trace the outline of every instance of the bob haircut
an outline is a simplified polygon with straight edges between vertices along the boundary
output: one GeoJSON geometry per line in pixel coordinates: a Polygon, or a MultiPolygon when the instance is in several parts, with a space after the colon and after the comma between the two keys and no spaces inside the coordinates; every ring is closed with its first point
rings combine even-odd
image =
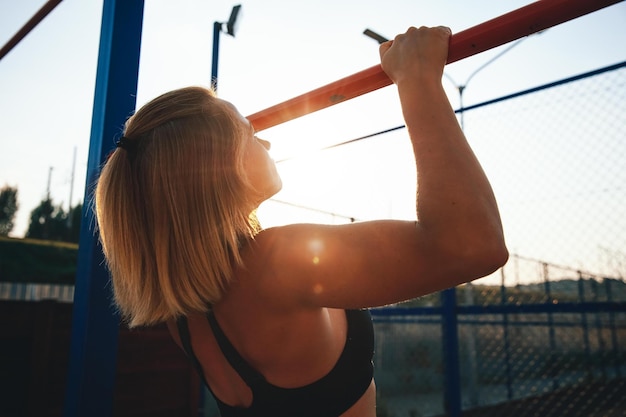
{"type": "Polygon", "coordinates": [[[103,168],[95,190],[95,209],[100,238],[112,279],[115,304],[130,327],[154,324],[194,312],[205,312],[221,298],[232,279],[234,267],[242,264],[240,247],[260,230],[254,209],[253,196],[243,168],[243,138],[251,132],[227,103],[217,99],[214,91],[199,87],[188,87],[163,94],[139,109],[126,123],[124,137],[125,145],[113,151],[103,168]]]}

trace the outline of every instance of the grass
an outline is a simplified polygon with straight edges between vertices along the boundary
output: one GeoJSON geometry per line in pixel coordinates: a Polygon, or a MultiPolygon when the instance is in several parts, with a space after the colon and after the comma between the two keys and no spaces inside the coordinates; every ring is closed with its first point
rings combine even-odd
{"type": "Polygon", "coordinates": [[[47,241],[32,239],[21,239],[0,237],[0,282],[31,283],[60,284],[74,284],[78,252],[78,245],[64,242],[47,241]]]}

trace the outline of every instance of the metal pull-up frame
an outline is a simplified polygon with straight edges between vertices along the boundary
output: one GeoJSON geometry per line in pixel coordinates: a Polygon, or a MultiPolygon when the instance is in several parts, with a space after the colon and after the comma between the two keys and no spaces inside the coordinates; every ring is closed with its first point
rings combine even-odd
{"type": "MultiPolygon", "coordinates": [[[[616,3],[623,0],[540,0],[518,9],[455,34],[451,37],[447,62],[449,64],[568,21],[616,3]]],[[[273,106],[248,116],[257,132],[376,90],[388,86],[392,83],[379,64],[273,106]]]]}
{"type": "MultiPolygon", "coordinates": [[[[90,228],[94,223],[90,205],[85,203],[81,233],[73,313],[71,354],[64,417],[104,417],[112,414],[119,318],[111,307],[111,294],[102,255],[97,238],[90,228]]],[[[85,202],[92,201],[92,186],[106,157],[115,145],[113,139],[135,107],[144,0],[104,0],[100,44],[88,165],[85,202]]],[[[621,0],[541,0],[529,5],[454,35],[451,40],[448,62],[453,62],[548,28],[619,2],[621,0]]],[[[262,130],[367,93],[392,84],[378,65],[248,116],[257,130],[262,130]]],[[[453,379],[446,389],[449,417],[460,416],[460,387],[453,379]]],[[[454,327],[449,327],[447,336],[454,336],[454,327]]]]}

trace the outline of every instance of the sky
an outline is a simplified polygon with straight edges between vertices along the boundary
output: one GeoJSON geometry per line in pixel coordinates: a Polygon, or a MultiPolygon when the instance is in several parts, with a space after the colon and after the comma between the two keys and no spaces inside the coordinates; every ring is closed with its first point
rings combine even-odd
{"type": "MultiPolygon", "coordinates": [[[[244,116],[378,64],[378,43],[362,34],[366,27],[390,38],[412,26],[448,25],[456,33],[532,2],[519,0],[384,0],[334,0],[296,1],[274,0],[214,1],[206,0],[148,0],[145,5],[137,105],[169,90],[190,85],[210,85],[213,21],[227,21],[234,4],[243,4],[236,36],[220,35],[219,96],[235,104],[244,116]]],[[[74,205],[83,200],[103,1],[65,0],[0,62],[0,186],[18,187],[19,210],[13,236],[24,236],[30,213],[49,192],[55,204],[74,205]]],[[[268,226],[294,221],[322,221],[341,222],[383,217],[406,218],[414,216],[414,185],[408,141],[390,140],[383,147],[376,141],[326,154],[318,152],[320,148],[403,124],[394,87],[388,87],[365,96],[263,132],[259,135],[272,142],[274,159],[294,158],[278,164],[285,186],[276,199],[289,204],[269,202],[258,211],[263,223],[268,226]],[[349,184],[350,195],[337,183],[349,184]],[[293,206],[305,206],[316,210],[300,210],[293,206]]],[[[464,95],[466,106],[626,60],[626,1],[527,38],[471,78],[464,95]]],[[[5,43],[44,4],[44,0],[0,0],[0,43],[5,43]]],[[[444,84],[454,108],[460,106],[455,85],[463,84],[476,70],[507,47],[503,46],[447,66],[444,84]]]]}

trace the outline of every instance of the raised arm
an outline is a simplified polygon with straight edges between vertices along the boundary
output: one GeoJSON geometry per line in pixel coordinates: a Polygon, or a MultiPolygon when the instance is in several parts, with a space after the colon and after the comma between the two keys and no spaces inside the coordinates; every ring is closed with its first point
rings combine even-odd
{"type": "Polygon", "coordinates": [[[489,274],[505,263],[508,255],[505,245],[498,209],[491,187],[479,163],[467,142],[441,84],[450,34],[449,28],[413,28],[380,47],[381,63],[386,73],[397,86],[402,109],[414,151],[417,170],[416,222],[383,220],[339,226],[297,225],[267,230],[257,238],[263,266],[255,270],[263,270],[263,291],[268,291],[268,300],[304,305],[349,308],[370,307],[401,301],[454,286],[489,274]]]}
{"type": "Polygon", "coordinates": [[[381,61],[384,70],[397,86],[404,117],[413,147],[417,169],[418,189],[416,208],[420,233],[444,253],[455,254],[469,270],[474,263],[493,262],[500,265],[507,257],[498,207],[489,181],[465,138],[443,89],[441,82],[447,54],[447,47],[451,33],[447,27],[411,29],[380,47],[381,61]]]}

